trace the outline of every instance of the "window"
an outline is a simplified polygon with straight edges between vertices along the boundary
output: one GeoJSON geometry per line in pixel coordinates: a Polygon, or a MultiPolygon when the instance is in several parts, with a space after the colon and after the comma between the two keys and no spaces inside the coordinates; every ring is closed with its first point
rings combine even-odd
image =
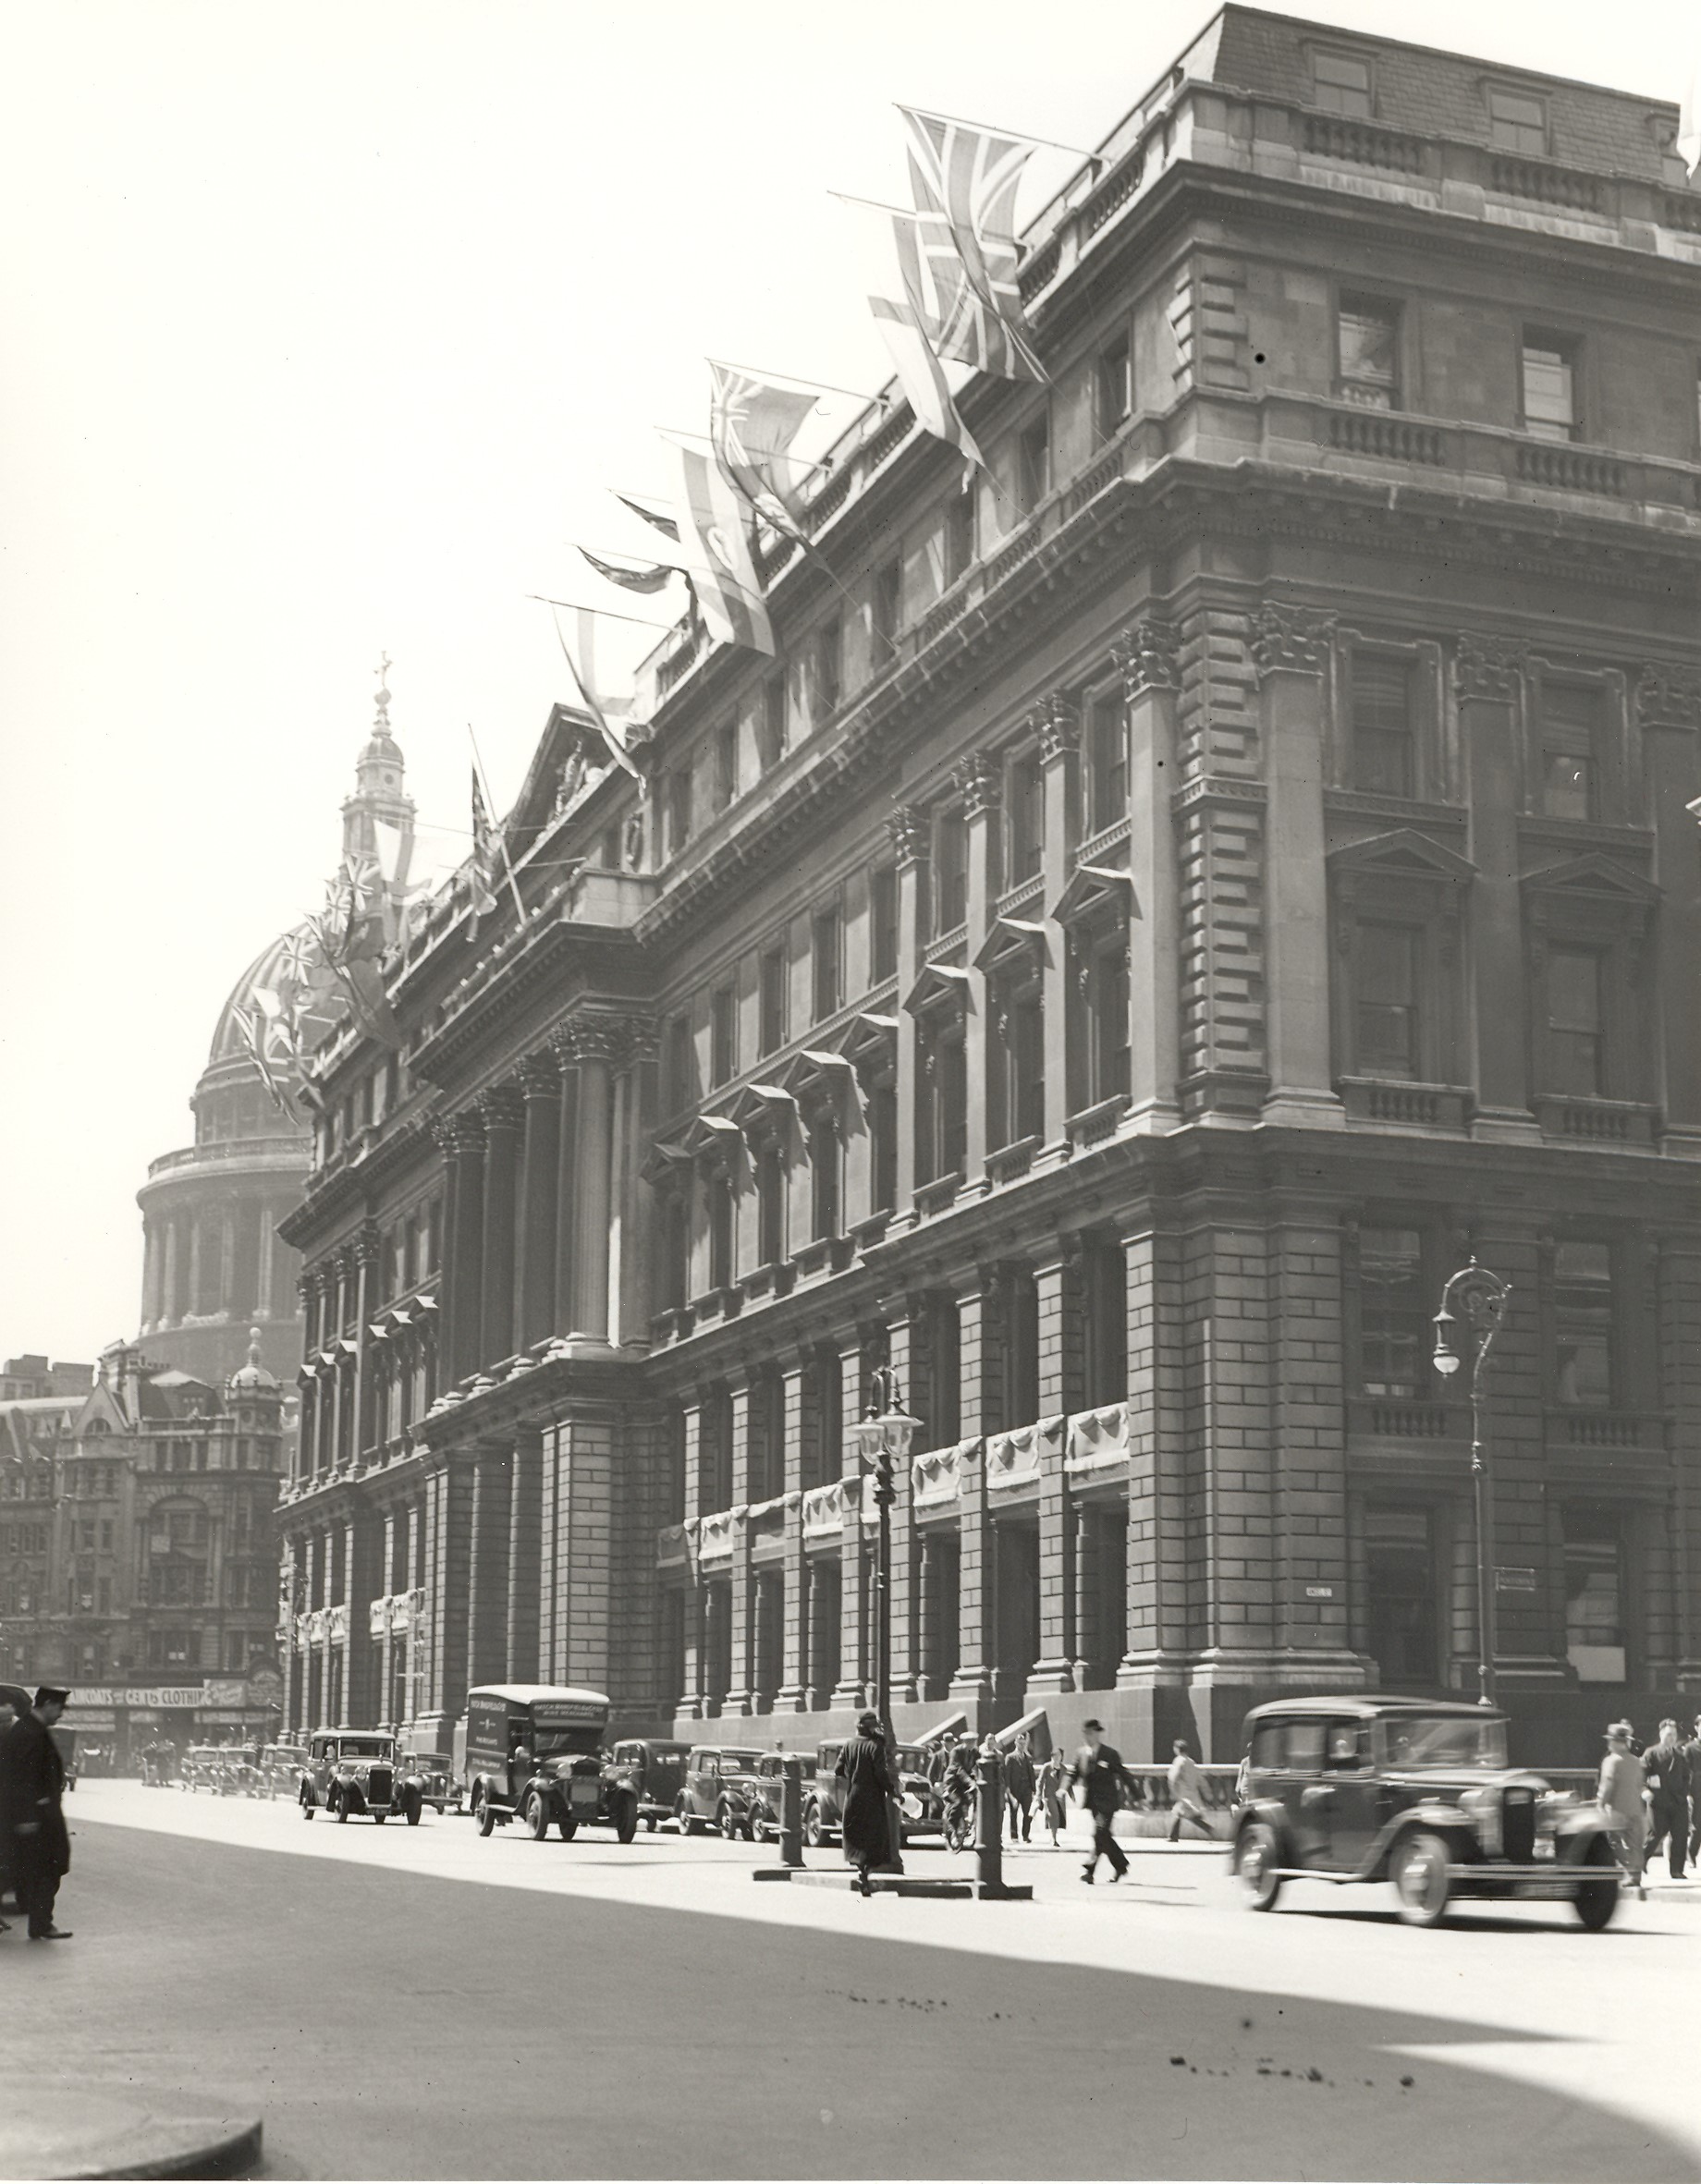
{"type": "Polygon", "coordinates": [[[871,982],[878,983],[897,974],[899,955],[898,885],[896,868],[889,866],[876,867],[870,875],[870,947],[871,982]]]}
{"type": "Polygon", "coordinates": [[[667,807],[668,848],[671,853],[678,855],[690,840],[691,825],[692,783],[691,765],[687,763],[677,767],[667,778],[667,807]]]}
{"type": "Polygon", "coordinates": [[[777,673],[766,680],[762,688],[758,729],[762,764],[765,769],[777,764],[785,750],[786,739],[786,691],[783,673],[777,673]]]}
{"type": "Polygon", "coordinates": [[[1417,1229],[1368,1226],[1360,1231],[1358,1255],[1361,1386],[1365,1396],[1413,1400],[1424,1391],[1431,1333],[1431,1307],[1425,1286],[1422,1238],[1417,1229]]]}
{"type": "Polygon", "coordinates": [[[1394,307],[1377,301],[1343,296],[1338,317],[1339,375],[1337,391],[1340,398],[1361,407],[1387,410],[1401,408],[1399,363],[1399,313],[1394,307]]]}
{"type": "Polygon", "coordinates": [[[961,808],[943,812],[936,824],[934,864],[936,934],[947,933],[965,922],[967,911],[967,825],[961,808]]]}
{"type": "Polygon", "coordinates": [[[1540,700],[1538,802],[1544,816],[1590,821],[1598,818],[1600,694],[1596,689],[1551,683],[1543,678],[1540,700]]]}
{"type": "Polygon", "coordinates": [[[835,1116],[825,1112],[817,1116],[809,1129],[808,1148],[811,1168],[813,1232],[816,1240],[837,1237],[841,1231],[841,1197],[842,1145],[835,1116]]]}
{"type": "Polygon", "coordinates": [[[874,1212],[891,1210],[896,1199],[897,1169],[897,1106],[895,1087],[888,1081],[875,1085],[868,1092],[865,1120],[870,1141],[869,1153],[874,1212]]]}
{"type": "Polygon", "coordinates": [[[1355,652],[1351,666],[1352,785],[1355,789],[1409,799],[1417,793],[1411,670],[1406,661],[1355,652]]]}
{"type": "Polygon", "coordinates": [[[976,512],[973,490],[969,487],[951,502],[947,511],[944,534],[944,580],[948,589],[965,575],[975,558],[976,512]]]}
{"type": "Polygon", "coordinates": [[[1415,1080],[1421,1077],[1418,994],[1420,934],[1415,928],[1366,921],[1358,928],[1355,953],[1355,1022],[1357,1068],[1362,1074],[1415,1080]]]}
{"type": "Polygon", "coordinates": [[[1606,961],[1601,950],[1553,944],[1547,951],[1548,1075],[1550,1081],[1543,1089],[1574,1097],[1596,1098],[1605,1094],[1605,1056],[1603,973],[1606,961]]]}
{"type": "Polygon", "coordinates": [[[1557,1246],[1554,1270],[1555,1385],[1560,1404],[1585,1409],[1609,1409],[1613,1398],[1613,1299],[1610,1247],[1603,1242],[1567,1241],[1557,1246]]]}
{"type": "Polygon", "coordinates": [[[995,1145],[1008,1144],[1044,1134],[1045,1044],[1043,1002],[1037,983],[1011,992],[1007,985],[995,998],[995,1040],[989,1060],[992,1076],[989,1122],[995,1145]]]}
{"type": "Polygon", "coordinates": [[[925,1330],[926,1373],[924,1386],[924,1420],[928,1446],[942,1447],[955,1444],[961,1437],[961,1313],[956,1298],[936,1291],[928,1296],[923,1324],[925,1330]]]}
{"type": "Polygon", "coordinates": [[[1119,694],[1107,694],[1094,701],[1089,707],[1086,738],[1088,828],[1095,833],[1128,816],[1128,725],[1126,709],[1119,694]]]}
{"type": "Polygon", "coordinates": [[[1568,442],[1580,437],[1575,389],[1574,357],[1571,347],[1555,336],[1526,333],[1522,352],[1522,419],[1524,430],[1533,435],[1548,441],[1568,442]]]}
{"type": "Polygon", "coordinates": [[[731,1182],[724,1173],[716,1173],[709,1179],[707,1197],[710,1287],[718,1290],[729,1287],[733,1277],[734,1256],[733,1251],[734,1211],[731,1182]]]}
{"type": "Polygon", "coordinates": [[[1044,837],[1044,783],[1038,753],[1029,753],[1016,760],[1010,769],[1008,791],[1005,803],[1007,848],[1006,884],[1013,886],[1039,872],[1042,867],[1044,837]]]}
{"type": "Polygon", "coordinates": [[[1368,60],[1337,51],[1318,50],[1312,53],[1313,104],[1328,112],[1366,118],[1373,113],[1371,66],[1368,60]]]}
{"type": "Polygon", "coordinates": [[[685,1015],[677,1015],[667,1020],[665,1041],[665,1094],[669,1113],[677,1113],[691,1104],[694,1094],[694,1058],[690,1021],[685,1015]]]}
{"type": "Polygon", "coordinates": [[[843,1004],[842,955],[842,920],[839,909],[835,905],[817,912],[813,920],[812,948],[814,991],[814,1018],[817,1023],[833,1015],[843,1004]]]}
{"type": "Polygon", "coordinates": [[[732,984],[716,988],[710,997],[711,1085],[718,1086],[728,1081],[736,1071],[736,994],[732,984]]]}
{"type": "Polygon", "coordinates": [[[961,1174],[966,1165],[967,1078],[965,1043],[961,1034],[942,1043],[938,1055],[936,1119],[936,1175],[961,1174]]]}
{"type": "Polygon", "coordinates": [[[1623,1525],[1619,1510],[1609,1507],[1573,1504],[1564,1509],[1565,1620],[1568,1661],[1582,1683],[1624,1683],[1627,1679],[1623,1525]]]}
{"type": "Polygon", "coordinates": [[[876,673],[885,663],[885,654],[893,650],[901,621],[902,582],[902,562],[900,556],[895,556],[875,572],[871,606],[872,625],[876,645],[873,666],[876,673]]]}
{"type": "Polygon", "coordinates": [[[785,1258],[785,1169],[780,1146],[770,1139],[763,1143],[756,1163],[756,1186],[758,1201],[758,1255],[760,1264],[776,1265],[785,1258]]]}
{"type": "Polygon", "coordinates": [[[716,733],[714,744],[714,797],[716,811],[724,811],[733,802],[737,792],[737,724],[729,723],[722,726],[716,733]]]}
{"type": "Polygon", "coordinates": [[[1490,87],[1488,93],[1490,140],[1497,149],[1542,157],[1548,150],[1545,107],[1542,99],[1527,92],[1490,87]]]}
{"type": "Polygon", "coordinates": [[[814,635],[810,655],[811,700],[811,726],[819,726],[838,710],[841,697],[842,617],[834,614],[814,635]]]}
{"type": "Polygon", "coordinates": [[[1113,1242],[1088,1244],[1083,1253],[1081,1273],[1084,1341],[1083,1390],[1088,1407],[1095,1408],[1122,1401],[1127,1395],[1126,1258],[1122,1249],[1113,1242]]]}
{"type": "Polygon", "coordinates": [[[1130,418],[1132,409],[1132,351],[1128,336],[1124,333],[1100,352],[1095,363],[1095,386],[1097,427],[1102,437],[1111,438],[1130,418]]]}
{"type": "Polygon", "coordinates": [[[690,1229],[690,1208],[684,1192],[676,1189],[665,1199],[662,1276],[663,1304],[669,1309],[679,1309],[686,1303],[689,1290],[690,1229]]]}
{"type": "Polygon", "coordinates": [[[1044,412],[1021,432],[1018,441],[1018,488],[1019,505],[1023,514],[1031,513],[1046,498],[1051,488],[1051,448],[1048,413],[1044,412]]]}
{"type": "Polygon", "coordinates": [[[759,959],[759,1053],[764,1055],[771,1054],[783,1044],[786,1038],[788,968],[784,944],[766,949],[759,959]]]}
{"type": "Polygon", "coordinates": [[[1431,1512],[1424,1507],[1370,1506],[1365,1508],[1366,1637],[1384,1688],[1439,1683],[1437,1561],[1431,1512]]]}

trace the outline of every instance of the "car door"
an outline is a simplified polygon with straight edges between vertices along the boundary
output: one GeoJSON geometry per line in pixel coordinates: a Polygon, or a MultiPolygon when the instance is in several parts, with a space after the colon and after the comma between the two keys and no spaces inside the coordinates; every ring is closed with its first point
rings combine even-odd
{"type": "Polygon", "coordinates": [[[1374,1763],[1374,1726],[1368,1720],[1342,1718],[1327,1722],[1317,1805],[1327,1827],[1327,1853],[1318,1861],[1335,1871],[1356,1871],[1364,1862],[1380,1827],[1379,1782],[1374,1763]]]}
{"type": "Polygon", "coordinates": [[[690,1812],[696,1819],[712,1817],[718,1790],[718,1752],[701,1749],[692,1755],[687,1778],[687,1800],[690,1812]]]}
{"type": "Polygon", "coordinates": [[[1284,1806],[1297,1865],[1327,1868],[1328,1861],[1328,1799],[1320,1780],[1325,1742],[1325,1724],[1320,1717],[1299,1716],[1283,1724],[1279,1766],[1271,1787],[1284,1806]]]}

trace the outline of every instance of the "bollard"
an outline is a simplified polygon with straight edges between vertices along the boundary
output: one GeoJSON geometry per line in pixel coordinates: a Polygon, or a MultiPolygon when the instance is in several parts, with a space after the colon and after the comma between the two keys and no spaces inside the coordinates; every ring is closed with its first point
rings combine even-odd
{"type": "Polygon", "coordinates": [[[976,1848],[979,1887],[995,1895],[1002,1891],[1002,1848],[1004,1815],[1002,1755],[997,1752],[982,1752],[977,1759],[977,1818],[976,1848]]]}
{"type": "Polygon", "coordinates": [[[802,1813],[802,1759],[794,1755],[783,1758],[782,1768],[779,1844],[781,1863],[787,1868],[800,1869],[803,1866],[802,1813]]]}

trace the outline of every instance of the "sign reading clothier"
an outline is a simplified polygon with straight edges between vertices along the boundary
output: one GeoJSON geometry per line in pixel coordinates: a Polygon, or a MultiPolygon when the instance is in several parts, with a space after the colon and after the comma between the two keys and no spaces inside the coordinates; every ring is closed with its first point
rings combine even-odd
{"type": "Polygon", "coordinates": [[[75,1686],[67,1714],[89,1708],[109,1709],[124,1707],[159,1711],[193,1710],[213,1707],[237,1710],[247,1705],[249,1695],[247,1682],[240,1678],[206,1681],[196,1685],[117,1687],[75,1686]]]}

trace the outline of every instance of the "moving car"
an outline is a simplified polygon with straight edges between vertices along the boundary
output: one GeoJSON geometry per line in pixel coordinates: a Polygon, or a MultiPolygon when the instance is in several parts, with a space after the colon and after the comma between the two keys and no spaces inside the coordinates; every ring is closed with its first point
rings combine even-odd
{"type": "Polygon", "coordinates": [[[1568,1793],[1554,1792],[1542,1776],[1507,1766],[1506,1716],[1471,1704],[1359,1694],[1279,1702],[1254,1708],[1246,1719],[1242,1805],[1236,1821],[1231,1863],[1244,1899],[1252,1909],[1269,1910],[1289,1879],[1392,1883],[1402,1918],[1415,1925],[1435,1926],[1458,1897],[1570,1899],[1584,1925],[1596,1931],[1609,1923],[1617,1903],[1619,1874],[1602,1808],[1568,1793]]]}
{"type": "Polygon", "coordinates": [[[186,1791],[206,1790],[215,1795],[233,1795],[239,1786],[229,1765],[231,1754],[226,1748],[210,1745],[190,1746],[182,1757],[178,1776],[178,1786],[186,1791]]]}
{"type": "Polygon", "coordinates": [[[305,1744],[276,1743],[264,1747],[261,1754],[259,1768],[263,1794],[272,1798],[297,1793],[302,1772],[308,1763],[310,1755],[305,1744]]]}
{"type": "Polygon", "coordinates": [[[544,1840],[553,1822],[563,1840],[570,1840],[581,1824],[611,1825],[621,1842],[630,1844],[637,1830],[640,1802],[627,1769],[618,1766],[603,1747],[611,1704],[605,1693],[572,1687],[489,1686],[469,1692],[466,1723],[465,1786],[482,1836],[519,1817],[535,1840],[544,1840]]]}
{"type": "Polygon", "coordinates": [[[619,1740],[612,1749],[611,1759],[637,1795],[640,1819],[652,1833],[661,1822],[674,1817],[690,1747],[684,1742],[662,1739],[636,1739],[619,1740]]]}
{"type": "Polygon", "coordinates": [[[422,1752],[409,1751],[402,1754],[399,1763],[403,1775],[410,1781],[417,1781],[422,1803],[430,1806],[441,1816],[449,1811],[461,1812],[465,1793],[463,1785],[455,1771],[451,1756],[442,1752],[422,1752]]]}
{"type": "Polygon", "coordinates": [[[740,1835],[753,1842],[755,1812],[761,1800],[757,1770],[764,1754],[750,1748],[694,1747],[690,1751],[674,1812],[681,1834],[699,1835],[710,1826],[728,1840],[740,1835]]]}
{"type": "Polygon", "coordinates": [[[352,1816],[368,1816],[380,1825],[394,1812],[403,1813],[410,1826],[419,1824],[422,1804],[417,1781],[410,1782],[397,1767],[396,1739],[386,1732],[320,1729],[310,1739],[307,1763],[301,1774],[299,1796],[303,1819],[312,1821],[320,1807],[341,1824],[352,1816]]]}

